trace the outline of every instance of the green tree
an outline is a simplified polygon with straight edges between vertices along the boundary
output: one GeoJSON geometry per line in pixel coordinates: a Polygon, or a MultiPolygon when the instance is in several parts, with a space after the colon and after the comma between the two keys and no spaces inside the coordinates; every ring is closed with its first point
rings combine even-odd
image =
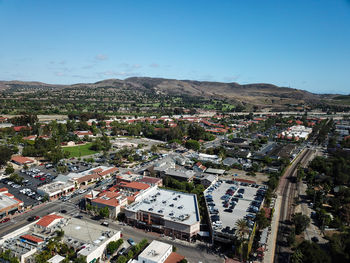
{"type": "Polygon", "coordinates": [[[196,150],[194,151],[198,151],[200,149],[200,145],[198,141],[194,140],[188,140],[187,142],[186,140],[185,146],[186,148],[196,150]]]}
{"type": "Polygon", "coordinates": [[[270,221],[269,220],[266,216],[265,211],[266,210],[262,209],[256,214],[256,222],[257,226],[261,229],[268,227],[270,225],[270,221]]]}
{"type": "Polygon", "coordinates": [[[117,262],[118,263],[126,263],[127,262],[127,258],[124,256],[122,255],[118,257],[117,262]]]}
{"type": "Polygon", "coordinates": [[[297,213],[293,215],[292,216],[292,220],[291,220],[295,227],[295,232],[298,236],[300,234],[306,229],[310,222],[310,218],[308,216],[304,215],[301,213],[297,213]]]}
{"type": "Polygon", "coordinates": [[[50,152],[46,153],[46,158],[53,163],[56,164],[62,159],[70,157],[69,156],[69,152],[67,152],[63,151],[61,147],[58,146],[51,150],[50,152]]]}
{"type": "MultiPolygon", "coordinates": [[[[295,262],[312,263],[331,263],[331,259],[328,253],[322,249],[321,249],[319,245],[313,242],[307,241],[303,241],[297,248],[301,253],[302,254],[301,261],[295,261],[295,262]]],[[[299,256],[299,260],[300,260],[300,254],[299,256]]]]}
{"type": "Polygon", "coordinates": [[[244,219],[240,219],[236,221],[237,232],[240,240],[243,241],[244,239],[245,234],[248,233],[248,228],[247,223],[244,219]]]}
{"type": "Polygon", "coordinates": [[[5,170],[5,174],[7,175],[11,174],[15,171],[12,165],[10,164],[8,164],[5,170]]]}
{"type": "Polygon", "coordinates": [[[287,240],[288,246],[293,246],[295,242],[295,236],[296,238],[295,232],[295,228],[292,228],[288,236],[287,235],[287,240]]]}
{"type": "Polygon", "coordinates": [[[11,160],[12,150],[9,148],[3,145],[0,145],[0,168],[4,166],[7,162],[11,160]]]}
{"type": "Polygon", "coordinates": [[[110,213],[109,209],[108,207],[104,207],[99,209],[99,214],[101,217],[108,218],[110,213]]]}

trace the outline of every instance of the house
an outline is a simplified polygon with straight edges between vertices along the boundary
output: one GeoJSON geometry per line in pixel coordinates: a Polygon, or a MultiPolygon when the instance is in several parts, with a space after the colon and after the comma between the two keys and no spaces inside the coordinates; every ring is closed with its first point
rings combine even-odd
{"type": "Polygon", "coordinates": [[[197,172],[205,172],[205,171],[207,168],[199,162],[197,162],[193,167],[192,169],[197,172]]]}
{"type": "Polygon", "coordinates": [[[239,163],[238,159],[230,157],[228,157],[226,158],[222,161],[223,166],[224,165],[230,167],[234,165],[234,164],[238,164],[239,163]]]}
{"type": "Polygon", "coordinates": [[[205,173],[203,174],[199,177],[197,177],[197,181],[198,179],[199,181],[203,186],[208,187],[212,184],[216,182],[218,179],[218,175],[211,174],[207,174],[205,173]]]}
{"type": "Polygon", "coordinates": [[[12,156],[11,161],[16,164],[19,165],[25,165],[34,163],[34,160],[31,159],[26,157],[20,156],[12,156]]]}
{"type": "Polygon", "coordinates": [[[19,132],[23,130],[28,130],[26,131],[31,130],[31,127],[25,126],[15,126],[13,127],[12,127],[15,132],[19,132]]]}
{"type": "Polygon", "coordinates": [[[86,136],[90,138],[91,137],[93,137],[93,133],[90,131],[74,131],[75,136],[76,135],[81,139],[85,137],[86,136]]]}
{"type": "Polygon", "coordinates": [[[1,116],[0,117],[0,123],[6,123],[8,119],[8,118],[1,116]]]}

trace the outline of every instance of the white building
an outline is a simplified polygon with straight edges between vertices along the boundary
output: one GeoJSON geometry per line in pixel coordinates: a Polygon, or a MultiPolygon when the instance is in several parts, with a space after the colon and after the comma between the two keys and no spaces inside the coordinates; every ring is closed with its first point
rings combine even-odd
{"type": "Polygon", "coordinates": [[[172,245],[168,244],[155,240],[153,240],[150,244],[150,245],[146,247],[142,253],[138,256],[138,263],[163,263],[169,256],[172,252],[172,245]]]}
{"type": "Polygon", "coordinates": [[[192,237],[196,236],[199,231],[200,225],[200,218],[198,205],[196,195],[153,187],[143,197],[140,201],[136,201],[132,204],[126,207],[124,210],[128,223],[141,228],[151,229],[179,239],[191,241],[192,237]]]}

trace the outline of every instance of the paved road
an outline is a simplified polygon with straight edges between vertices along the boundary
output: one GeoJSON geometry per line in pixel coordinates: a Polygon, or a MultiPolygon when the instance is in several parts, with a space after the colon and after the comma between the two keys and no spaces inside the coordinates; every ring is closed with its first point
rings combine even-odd
{"type": "MultiPolygon", "coordinates": [[[[189,262],[201,262],[205,263],[218,262],[223,262],[223,258],[221,258],[217,255],[213,253],[207,248],[205,244],[197,242],[198,243],[189,243],[185,241],[177,240],[173,240],[168,237],[162,237],[157,233],[146,232],[143,230],[134,228],[121,223],[109,220],[110,224],[109,227],[121,231],[125,240],[131,238],[137,242],[141,241],[144,237],[150,241],[159,240],[171,244],[177,247],[177,252],[185,256],[189,262]]],[[[10,221],[0,225],[0,238],[28,224],[28,217],[35,215],[43,216],[53,212],[58,212],[64,210],[68,211],[64,215],[73,216],[80,214],[83,215],[83,220],[91,221],[98,224],[105,220],[95,221],[88,215],[80,212],[78,205],[77,205],[82,195],[73,198],[66,202],[59,200],[53,201],[55,202],[45,203],[43,206],[27,212],[18,216],[10,221]]]]}

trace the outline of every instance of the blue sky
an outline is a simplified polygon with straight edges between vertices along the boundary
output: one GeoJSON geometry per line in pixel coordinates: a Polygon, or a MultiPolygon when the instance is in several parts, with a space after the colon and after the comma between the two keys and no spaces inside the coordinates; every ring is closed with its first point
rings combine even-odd
{"type": "Polygon", "coordinates": [[[276,85],[308,90],[317,93],[343,93],[350,94],[350,0],[298,0],[290,1],[265,0],[197,1],[109,0],[90,1],[86,0],[0,0],[0,80],[31,80],[65,84],[96,81],[109,78],[117,78],[122,79],[133,76],[143,76],[245,83],[271,83],[276,85]]]}

